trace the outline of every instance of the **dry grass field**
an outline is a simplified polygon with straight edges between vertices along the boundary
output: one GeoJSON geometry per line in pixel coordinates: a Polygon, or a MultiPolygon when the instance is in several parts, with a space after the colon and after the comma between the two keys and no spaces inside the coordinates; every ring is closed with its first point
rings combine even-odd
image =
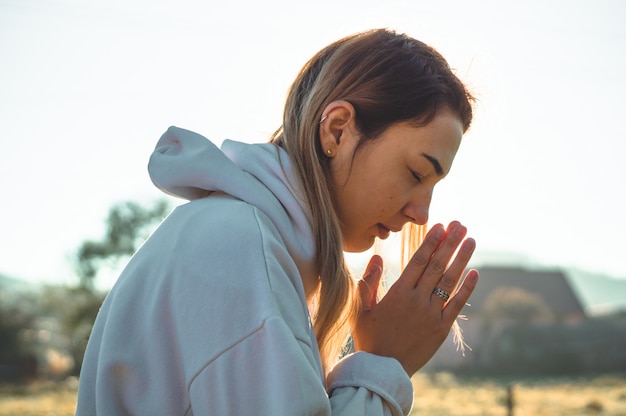
{"type": "Polygon", "coordinates": [[[463,380],[446,373],[430,375],[417,374],[413,379],[415,390],[414,408],[410,416],[425,415],[448,416],[507,416],[507,387],[513,385],[514,416],[564,416],[587,415],[626,416],[626,375],[618,376],[600,376],[592,378],[559,379],[549,379],[521,380],[514,382],[498,380],[463,380]]]}
{"type": "Polygon", "coordinates": [[[37,383],[27,386],[3,386],[0,390],[0,416],[67,416],[74,415],[77,389],[77,379],[69,379],[61,383],[45,382],[47,383],[37,383]]]}
{"type": "MultiPolygon", "coordinates": [[[[515,416],[570,416],[583,415],[626,416],[626,375],[624,376],[601,376],[593,378],[521,380],[514,384],[515,416]]],[[[441,416],[506,416],[507,386],[511,383],[495,380],[466,380],[444,373],[430,375],[418,375],[414,377],[415,393],[414,409],[410,416],[424,415],[441,416]]],[[[0,416],[73,416],[76,394],[76,380],[71,380],[61,384],[43,383],[20,388],[7,386],[0,389],[0,416]]]]}

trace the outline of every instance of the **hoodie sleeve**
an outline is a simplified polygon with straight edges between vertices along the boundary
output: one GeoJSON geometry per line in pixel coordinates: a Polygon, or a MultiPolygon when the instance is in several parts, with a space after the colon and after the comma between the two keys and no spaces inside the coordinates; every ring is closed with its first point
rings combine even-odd
{"type": "Polygon", "coordinates": [[[361,414],[366,416],[383,415],[391,415],[395,416],[408,415],[412,407],[413,397],[413,388],[410,379],[398,361],[392,358],[378,356],[363,352],[358,352],[344,358],[335,366],[327,377],[328,391],[334,415],[351,415],[361,414]],[[358,409],[364,409],[360,413],[358,409]]]}
{"type": "Polygon", "coordinates": [[[307,360],[306,352],[281,319],[275,317],[265,322],[264,326],[227,351],[195,378],[190,388],[190,397],[194,414],[221,414],[289,416],[298,415],[333,416],[404,416],[409,414],[412,404],[412,388],[410,380],[398,362],[393,359],[364,353],[357,353],[342,360],[332,372],[329,390],[325,391],[322,382],[307,360]]]}

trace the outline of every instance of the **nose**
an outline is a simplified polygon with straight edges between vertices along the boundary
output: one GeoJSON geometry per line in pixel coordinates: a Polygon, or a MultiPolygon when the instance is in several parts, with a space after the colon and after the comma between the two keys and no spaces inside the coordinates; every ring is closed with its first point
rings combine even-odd
{"type": "Polygon", "coordinates": [[[432,197],[432,188],[430,190],[418,193],[412,196],[412,197],[403,208],[402,214],[412,222],[418,225],[423,225],[428,222],[430,205],[432,197]]]}

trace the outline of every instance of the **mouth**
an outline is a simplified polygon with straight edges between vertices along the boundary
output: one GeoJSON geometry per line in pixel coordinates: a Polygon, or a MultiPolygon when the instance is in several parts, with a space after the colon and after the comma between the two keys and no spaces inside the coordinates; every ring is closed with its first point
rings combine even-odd
{"type": "Polygon", "coordinates": [[[378,223],[380,224],[377,224],[378,228],[378,238],[384,240],[388,238],[391,232],[391,230],[387,227],[382,224],[378,223]]]}

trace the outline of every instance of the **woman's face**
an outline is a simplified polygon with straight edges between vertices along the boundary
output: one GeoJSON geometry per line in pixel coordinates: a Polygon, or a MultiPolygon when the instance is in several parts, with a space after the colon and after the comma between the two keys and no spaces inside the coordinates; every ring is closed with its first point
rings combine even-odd
{"type": "Polygon", "coordinates": [[[448,109],[442,109],[428,125],[417,127],[404,123],[393,125],[377,138],[369,141],[356,148],[359,140],[358,134],[342,134],[341,142],[330,162],[333,190],[342,227],[344,250],[351,252],[360,252],[372,247],[376,236],[384,240],[392,232],[400,231],[404,224],[410,221],[421,225],[427,222],[434,185],[449,172],[461,140],[463,128],[460,118],[448,109]]]}

